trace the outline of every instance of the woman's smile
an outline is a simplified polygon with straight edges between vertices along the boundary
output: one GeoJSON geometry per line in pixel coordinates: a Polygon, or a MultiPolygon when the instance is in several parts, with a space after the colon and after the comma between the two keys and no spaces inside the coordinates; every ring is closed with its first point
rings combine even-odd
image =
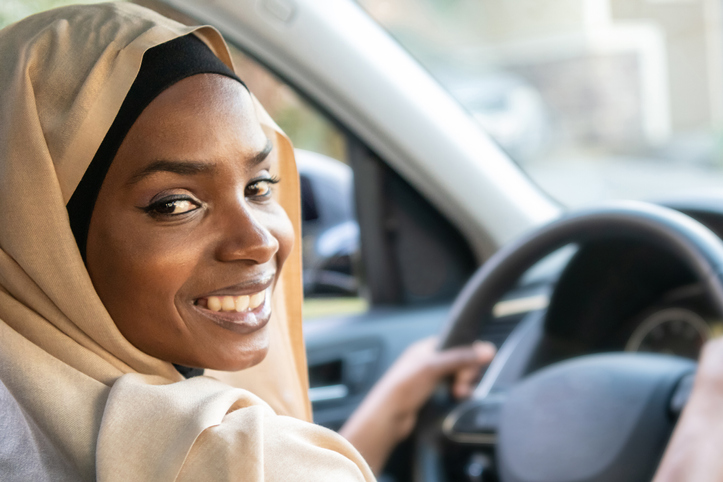
{"type": "Polygon", "coordinates": [[[193,300],[191,304],[195,312],[224,328],[239,334],[249,334],[265,327],[271,317],[271,297],[274,274],[270,274],[253,283],[242,283],[238,285],[225,288],[216,291],[211,294],[202,296],[193,300]]]}

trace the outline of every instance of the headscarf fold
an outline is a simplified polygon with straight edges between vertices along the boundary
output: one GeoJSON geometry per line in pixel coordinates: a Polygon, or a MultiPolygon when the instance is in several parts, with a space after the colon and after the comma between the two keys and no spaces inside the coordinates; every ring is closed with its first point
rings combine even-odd
{"type": "Polygon", "coordinates": [[[187,27],[130,3],[64,7],[32,16],[0,31],[0,290],[0,378],[24,413],[84,480],[119,481],[226,480],[371,480],[373,476],[359,454],[340,436],[310,423],[305,354],[301,329],[300,211],[298,178],[290,143],[254,98],[257,118],[274,145],[282,181],[276,195],[295,226],[296,247],[286,262],[273,295],[273,316],[269,325],[271,344],[267,358],[255,367],[234,374],[213,372],[239,388],[232,388],[209,375],[186,380],[169,363],[140,352],[121,335],[95,291],[72,233],[66,206],[114,120],[138,72],[144,51],[178,37],[191,34],[202,40],[232,71],[234,66],[221,35],[211,27],[187,27]]]}

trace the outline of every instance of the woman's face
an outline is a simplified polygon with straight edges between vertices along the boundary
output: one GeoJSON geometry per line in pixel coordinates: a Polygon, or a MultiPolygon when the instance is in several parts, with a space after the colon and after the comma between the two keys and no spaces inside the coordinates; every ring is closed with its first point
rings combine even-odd
{"type": "Polygon", "coordinates": [[[139,116],[122,143],[102,185],[91,219],[87,242],[87,267],[97,292],[122,334],[137,348],[160,359],[187,366],[229,370],[243,369],[262,361],[268,348],[267,323],[271,313],[270,293],[293,243],[293,229],[287,216],[272,194],[277,168],[276,153],[256,120],[250,96],[242,84],[220,75],[203,74],[186,78],[159,94],[139,116]]]}

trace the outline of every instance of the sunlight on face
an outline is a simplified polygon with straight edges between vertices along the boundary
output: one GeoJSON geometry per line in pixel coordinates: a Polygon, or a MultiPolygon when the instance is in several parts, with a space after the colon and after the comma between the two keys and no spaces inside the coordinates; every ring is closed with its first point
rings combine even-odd
{"type": "Polygon", "coordinates": [[[277,157],[255,116],[250,94],[239,82],[214,74],[201,74],[180,81],[154,99],[135,122],[120,147],[103,183],[91,219],[87,244],[87,267],[97,292],[123,335],[136,347],[154,357],[182,365],[235,371],[261,362],[268,348],[268,323],[271,312],[271,291],[293,243],[293,230],[289,218],[273,196],[277,157]]]}

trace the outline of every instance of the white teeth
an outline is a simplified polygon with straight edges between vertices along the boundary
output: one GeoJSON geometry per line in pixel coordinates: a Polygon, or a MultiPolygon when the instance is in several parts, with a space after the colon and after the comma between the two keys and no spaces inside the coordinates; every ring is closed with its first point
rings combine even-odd
{"type": "Polygon", "coordinates": [[[249,305],[249,296],[243,295],[244,296],[239,296],[235,298],[235,310],[238,312],[244,311],[248,309],[249,305]]]}
{"type": "Polygon", "coordinates": [[[234,311],[236,310],[234,297],[228,296],[223,296],[222,298],[221,296],[222,302],[222,309],[227,312],[234,311]]]}
{"type": "Polygon", "coordinates": [[[221,300],[219,297],[213,296],[208,298],[207,303],[207,307],[212,311],[217,312],[221,310],[222,304],[221,300]]]}
{"type": "Polygon", "coordinates": [[[207,298],[207,308],[212,311],[217,312],[221,311],[228,312],[241,312],[255,309],[263,303],[265,299],[265,290],[251,295],[231,296],[211,296],[207,298]]]}
{"type": "Polygon", "coordinates": [[[264,291],[256,293],[250,296],[250,299],[249,304],[251,309],[255,309],[263,303],[265,299],[265,293],[264,291]]]}

